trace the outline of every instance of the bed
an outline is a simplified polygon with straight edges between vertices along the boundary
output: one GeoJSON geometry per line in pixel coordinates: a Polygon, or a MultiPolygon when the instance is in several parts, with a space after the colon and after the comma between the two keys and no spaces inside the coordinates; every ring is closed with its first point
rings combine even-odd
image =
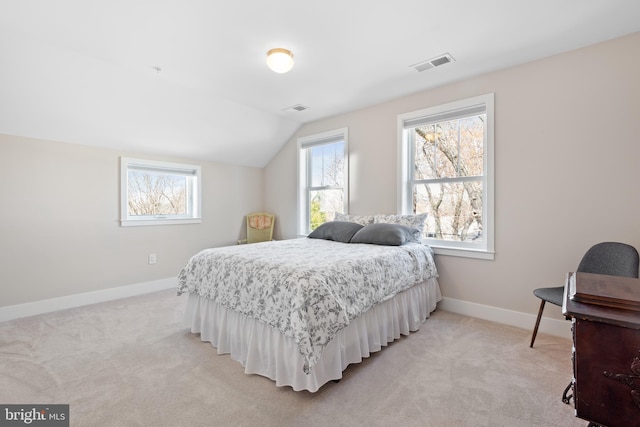
{"type": "Polygon", "coordinates": [[[185,311],[185,322],[193,333],[199,333],[202,341],[210,342],[219,354],[228,354],[243,365],[247,374],[258,374],[274,380],[278,386],[290,386],[297,391],[304,390],[315,392],[328,381],[340,379],[348,364],[357,363],[401,336],[418,330],[441,299],[433,253],[429,247],[417,242],[415,230],[407,227],[398,235],[402,225],[394,225],[390,245],[388,232],[380,243],[381,229],[377,229],[361,242],[355,238],[374,225],[347,225],[342,221],[332,221],[312,237],[208,249],[193,256],[178,275],[178,295],[188,294],[185,311]]]}

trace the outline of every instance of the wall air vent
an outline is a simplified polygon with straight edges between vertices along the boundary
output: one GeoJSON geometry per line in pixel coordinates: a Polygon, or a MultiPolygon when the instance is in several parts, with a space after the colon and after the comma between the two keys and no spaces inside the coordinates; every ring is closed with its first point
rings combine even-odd
{"type": "Polygon", "coordinates": [[[448,53],[411,65],[410,67],[415,68],[419,72],[425,71],[451,62],[455,61],[453,57],[448,53]]]}
{"type": "Polygon", "coordinates": [[[304,111],[310,108],[310,107],[299,104],[298,104],[291,106],[284,109],[281,111],[297,111],[299,112],[304,111]]]}

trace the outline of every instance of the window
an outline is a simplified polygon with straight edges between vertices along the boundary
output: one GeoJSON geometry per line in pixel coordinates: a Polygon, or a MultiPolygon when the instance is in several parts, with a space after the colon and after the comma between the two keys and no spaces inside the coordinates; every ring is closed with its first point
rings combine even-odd
{"type": "Polygon", "coordinates": [[[201,214],[200,205],[201,201],[200,180],[201,170],[200,166],[144,160],[122,157],[121,162],[121,226],[130,226],[197,223],[201,222],[201,214]]]}
{"type": "Polygon", "coordinates": [[[425,235],[426,242],[433,247],[436,253],[493,259],[493,93],[477,97],[400,115],[398,119],[400,159],[399,194],[399,211],[406,214],[428,213],[425,235]]]}
{"type": "Polygon", "coordinates": [[[348,128],[344,128],[300,138],[298,140],[298,234],[307,235],[324,222],[332,220],[336,212],[345,213],[348,201],[348,128]]]}

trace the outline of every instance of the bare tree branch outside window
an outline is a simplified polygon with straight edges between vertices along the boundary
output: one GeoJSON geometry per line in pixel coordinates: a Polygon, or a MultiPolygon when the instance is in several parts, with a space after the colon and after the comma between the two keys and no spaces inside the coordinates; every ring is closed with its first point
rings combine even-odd
{"type": "Polygon", "coordinates": [[[129,172],[128,177],[128,205],[129,215],[142,216],[175,215],[185,215],[187,212],[187,178],[179,175],[157,174],[149,172],[129,172]]]}
{"type": "Polygon", "coordinates": [[[415,158],[414,167],[415,181],[423,181],[414,183],[413,194],[414,213],[429,213],[427,228],[427,237],[446,240],[465,241],[482,239],[483,210],[482,189],[485,114],[481,114],[422,126],[414,128],[414,148],[415,158]]]}

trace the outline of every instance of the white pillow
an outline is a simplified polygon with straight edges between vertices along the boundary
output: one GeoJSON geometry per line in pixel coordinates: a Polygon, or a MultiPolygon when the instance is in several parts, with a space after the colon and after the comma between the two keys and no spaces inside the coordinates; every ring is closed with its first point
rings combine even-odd
{"type": "Polygon", "coordinates": [[[424,236],[424,231],[428,214],[424,214],[400,215],[386,215],[378,214],[374,216],[374,223],[382,223],[397,224],[412,228],[419,230],[410,241],[421,243],[422,239],[424,236]]]}
{"type": "Polygon", "coordinates": [[[336,212],[333,220],[335,221],[350,222],[359,224],[365,226],[374,223],[374,216],[370,215],[352,215],[340,213],[336,212]]]}

